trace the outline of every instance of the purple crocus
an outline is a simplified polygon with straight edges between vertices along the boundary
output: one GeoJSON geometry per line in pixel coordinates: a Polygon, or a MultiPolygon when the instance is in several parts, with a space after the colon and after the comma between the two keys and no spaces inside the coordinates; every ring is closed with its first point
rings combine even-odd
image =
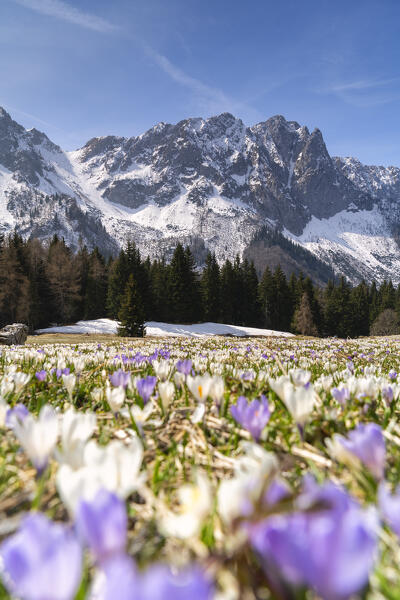
{"type": "Polygon", "coordinates": [[[384,519],[394,532],[400,537],[400,486],[398,486],[393,494],[390,493],[385,483],[381,483],[378,492],[378,497],[379,507],[384,519]]]}
{"type": "Polygon", "coordinates": [[[192,367],[192,362],[189,358],[184,360],[178,360],[176,364],[176,367],[177,371],[187,376],[191,373],[192,367]]]}
{"type": "Polygon", "coordinates": [[[35,373],[35,376],[39,382],[43,382],[46,378],[47,376],[47,372],[44,370],[42,370],[35,373]]]}
{"type": "Polygon", "coordinates": [[[1,576],[4,584],[12,596],[27,600],[70,600],[74,598],[80,582],[81,576],[82,553],[80,545],[71,529],[59,524],[55,524],[40,513],[34,513],[25,517],[17,533],[5,541],[0,548],[0,557],[2,564],[1,576]]]}
{"type": "Polygon", "coordinates": [[[255,440],[259,440],[262,431],[269,420],[270,416],[270,412],[267,399],[263,394],[260,400],[256,399],[249,403],[246,397],[242,396],[239,397],[236,405],[232,405],[230,409],[232,417],[245,428],[252,436],[255,440]]]}
{"type": "Polygon", "coordinates": [[[377,479],[383,479],[386,455],[385,441],[380,426],[375,423],[368,423],[366,424],[360,424],[348,434],[347,438],[342,436],[338,436],[339,441],[347,451],[355,455],[371,472],[377,479]]]}
{"type": "Polygon", "coordinates": [[[349,388],[343,387],[338,388],[334,387],[331,392],[334,399],[338,402],[343,406],[348,401],[350,397],[350,393],[348,389],[349,388]]]}
{"type": "Polygon", "coordinates": [[[92,501],[81,501],[78,508],[76,520],[77,528],[79,535],[89,547],[97,561],[101,563],[112,556],[123,553],[126,545],[127,533],[127,517],[125,503],[114,494],[102,488],[97,494],[92,501]]]}
{"type": "Polygon", "coordinates": [[[330,484],[328,489],[321,488],[321,498],[316,493],[316,499],[321,501],[322,505],[316,505],[305,512],[275,515],[266,519],[252,528],[250,535],[252,544],[263,560],[267,572],[275,582],[281,578],[295,587],[309,587],[326,600],[346,600],[364,588],[374,564],[377,544],[378,521],[374,512],[361,510],[357,503],[342,489],[330,484]],[[324,507],[323,499],[328,500],[324,507]]]}
{"type": "Polygon", "coordinates": [[[22,421],[30,414],[26,406],[21,403],[17,403],[15,406],[7,410],[5,421],[6,427],[12,429],[17,421],[22,421]]]}
{"type": "Polygon", "coordinates": [[[196,567],[192,567],[173,575],[168,566],[157,564],[152,566],[143,573],[138,572],[132,560],[126,555],[110,561],[106,564],[104,570],[105,578],[101,596],[103,600],[142,600],[186,600],[190,597],[194,600],[211,600],[213,596],[213,590],[211,584],[200,569],[196,567]]]}
{"type": "Polygon", "coordinates": [[[130,373],[125,371],[121,369],[119,369],[113,373],[109,376],[109,379],[111,383],[114,387],[121,387],[125,388],[128,386],[130,379],[130,373]]]}
{"type": "Polygon", "coordinates": [[[147,403],[154,390],[157,380],[157,376],[147,376],[147,377],[140,379],[136,381],[136,386],[139,394],[143,400],[145,404],[147,403]]]}

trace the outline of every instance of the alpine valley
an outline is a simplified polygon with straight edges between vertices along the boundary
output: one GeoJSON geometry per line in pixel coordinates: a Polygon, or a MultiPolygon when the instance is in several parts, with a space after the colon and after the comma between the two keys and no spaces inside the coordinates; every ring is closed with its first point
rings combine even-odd
{"type": "Polygon", "coordinates": [[[253,259],[259,272],[267,265],[275,267],[279,262],[286,272],[302,271],[321,284],[334,275],[344,275],[352,282],[391,279],[396,284],[400,282],[400,169],[396,167],[365,166],[354,158],[330,157],[319,129],[310,130],[279,115],[251,127],[228,113],[206,119],[190,118],[173,125],[160,123],[140,136],[128,138],[112,136],[93,138],[80,150],[65,152],[36,129],[27,130],[13,120],[5,110],[0,108],[0,231],[5,234],[15,230],[25,237],[49,238],[55,234],[62,236],[74,248],[82,242],[114,255],[127,239],[133,239],[144,256],[168,255],[178,241],[189,244],[201,265],[208,250],[215,252],[218,259],[233,258],[238,254],[253,259]]]}

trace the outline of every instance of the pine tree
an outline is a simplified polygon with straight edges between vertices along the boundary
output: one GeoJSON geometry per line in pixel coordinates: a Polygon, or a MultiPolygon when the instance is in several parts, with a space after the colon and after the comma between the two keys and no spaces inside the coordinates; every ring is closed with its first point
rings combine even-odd
{"type": "Polygon", "coordinates": [[[132,274],[130,274],[124,291],[118,316],[120,321],[120,326],[117,333],[121,336],[132,337],[143,337],[145,334],[145,322],[144,309],[141,297],[138,291],[136,282],[132,274]]]}

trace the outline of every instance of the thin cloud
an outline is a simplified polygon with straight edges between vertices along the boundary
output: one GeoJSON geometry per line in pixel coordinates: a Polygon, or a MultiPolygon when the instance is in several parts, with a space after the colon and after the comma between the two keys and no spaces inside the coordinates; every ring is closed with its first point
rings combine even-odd
{"type": "Polygon", "coordinates": [[[103,33],[112,33],[118,30],[119,27],[98,16],[84,12],[62,0],[14,0],[14,2],[29,9],[44,15],[53,17],[59,20],[65,21],[87,29],[103,33]]]}
{"type": "Polygon", "coordinates": [[[393,79],[377,80],[358,80],[346,83],[339,84],[333,85],[329,88],[329,91],[338,92],[353,91],[360,91],[383,87],[387,85],[390,85],[399,81],[399,78],[391,78],[393,79]]]}
{"type": "Polygon", "coordinates": [[[153,62],[159,66],[164,73],[177,83],[190,90],[193,94],[195,100],[201,109],[213,114],[227,111],[235,114],[240,113],[251,118],[259,118],[258,112],[252,107],[240,101],[231,98],[218,88],[210,86],[186,73],[181,69],[175,65],[165,56],[159,53],[147,44],[143,44],[143,49],[153,62]]]}

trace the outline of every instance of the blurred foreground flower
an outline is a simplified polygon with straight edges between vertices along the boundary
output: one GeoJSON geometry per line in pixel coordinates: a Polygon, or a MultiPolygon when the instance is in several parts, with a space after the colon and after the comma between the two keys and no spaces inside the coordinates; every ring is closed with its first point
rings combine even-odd
{"type": "Polygon", "coordinates": [[[384,471],[386,458],[386,451],[384,438],[380,426],[374,423],[368,423],[366,424],[359,424],[354,430],[350,431],[347,437],[339,435],[334,435],[336,444],[339,442],[346,452],[351,454],[364,464],[377,479],[382,479],[384,475],[384,471]]]}
{"type": "Polygon", "coordinates": [[[22,420],[17,418],[13,425],[13,429],[14,433],[35,467],[40,474],[47,467],[48,458],[56,446],[59,430],[58,415],[51,406],[45,404],[42,408],[37,419],[31,414],[25,416],[22,420]]]}
{"type": "Polygon", "coordinates": [[[100,446],[94,441],[88,442],[85,447],[82,467],[75,470],[69,465],[61,465],[57,472],[56,483],[59,494],[71,514],[75,515],[80,499],[88,500],[93,499],[99,490],[103,488],[115,493],[122,498],[126,498],[129,494],[138,489],[144,484],[145,474],[140,472],[143,455],[143,447],[138,437],[134,437],[128,447],[119,441],[110,442],[107,446],[100,446]]]}
{"type": "Polygon", "coordinates": [[[192,567],[173,574],[168,566],[155,564],[142,573],[137,570],[132,560],[126,555],[107,562],[96,590],[96,597],[100,600],[149,600],[213,600],[213,587],[199,567],[192,567]]]}
{"type": "Polygon", "coordinates": [[[198,534],[204,520],[208,515],[212,507],[212,496],[210,484],[207,476],[201,472],[197,472],[195,484],[187,484],[178,489],[178,495],[180,506],[178,514],[169,511],[161,517],[160,522],[161,528],[167,536],[173,536],[183,539],[192,537],[198,534]]]}
{"type": "Polygon", "coordinates": [[[295,587],[310,587],[325,600],[346,600],[362,590],[366,585],[376,557],[378,522],[375,511],[363,511],[353,499],[342,489],[331,484],[327,484],[306,494],[307,499],[313,498],[315,505],[307,505],[307,512],[298,512],[271,516],[253,527],[251,534],[252,544],[264,561],[264,567],[271,580],[277,582],[280,577],[295,587]]]}
{"type": "Polygon", "coordinates": [[[18,532],[3,543],[0,549],[0,556],[2,565],[1,574],[4,583],[10,594],[23,600],[70,600],[74,597],[80,582],[82,555],[80,546],[72,531],[63,525],[56,524],[50,521],[43,515],[38,513],[27,516],[23,521],[18,532]]]}
{"type": "Polygon", "coordinates": [[[127,538],[127,516],[125,503],[114,494],[102,488],[91,501],[82,500],[78,507],[76,519],[78,533],[89,547],[93,555],[99,563],[104,562],[111,557],[123,553],[125,549],[127,538]]]}

